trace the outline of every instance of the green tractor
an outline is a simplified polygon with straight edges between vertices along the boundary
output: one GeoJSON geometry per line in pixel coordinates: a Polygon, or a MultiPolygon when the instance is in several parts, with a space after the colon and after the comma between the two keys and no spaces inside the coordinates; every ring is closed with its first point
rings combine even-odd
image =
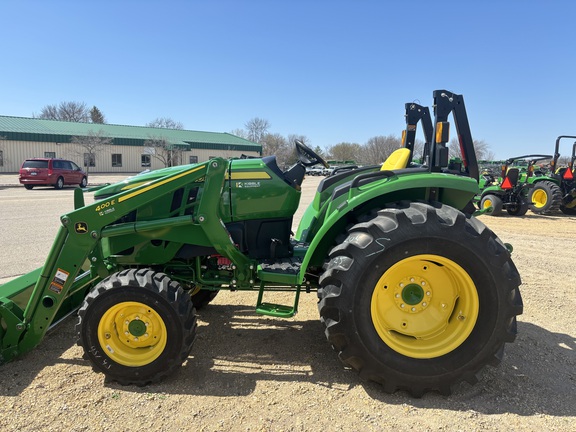
{"type": "Polygon", "coordinates": [[[574,162],[576,159],[576,141],[572,146],[572,152],[567,166],[559,166],[558,162],[560,157],[559,148],[561,140],[567,138],[572,139],[576,139],[576,136],[560,136],[556,139],[554,157],[551,163],[551,177],[555,179],[558,182],[562,197],[562,201],[560,205],[560,209],[564,214],[571,215],[576,215],[576,185],[574,167],[574,162]]]}
{"type": "Polygon", "coordinates": [[[494,171],[483,171],[479,180],[479,185],[481,192],[476,196],[475,200],[481,211],[486,214],[494,216],[501,215],[503,210],[506,210],[509,215],[516,216],[522,216],[526,214],[530,207],[531,203],[530,199],[532,186],[528,181],[521,179],[520,168],[513,166],[509,166],[514,159],[508,159],[502,165],[498,176],[494,171]]]}
{"type": "Polygon", "coordinates": [[[424,165],[412,164],[413,136],[419,121],[431,128],[429,110],[416,104],[406,104],[407,140],[383,164],[346,170],[321,180],[312,204],[307,208],[295,235],[290,234],[293,217],[299,203],[306,167],[326,161],[300,142],[295,143],[300,160],[286,171],[279,170],[275,157],[225,160],[221,158],[149,173],[95,191],[95,202],[86,205],[82,189],[75,189],[75,209],[61,217],[61,225],[44,267],[0,286],[0,360],[5,363],[33,349],[56,323],[71,313],[78,312],[77,335],[86,357],[95,370],[124,385],[144,385],[157,382],[174,373],[189,356],[198,330],[196,309],[207,305],[221,290],[259,292],[255,312],[284,319],[296,315],[301,292],[317,292],[320,319],[327,339],[341,361],[365,379],[381,383],[385,392],[404,390],[417,397],[431,390],[447,395],[459,381],[476,382],[479,371],[502,360],[504,344],[516,338],[516,316],[522,313],[519,275],[507,247],[493,232],[473,216],[472,198],[478,193],[478,169],[462,95],[442,90],[434,91],[435,141],[428,143],[424,165]],[[464,156],[460,172],[448,167],[448,115],[453,115],[464,156]],[[294,304],[276,304],[265,300],[274,291],[293,292],[294,304]]]}
{"type": "Polygon", "coordinates": [[[546,214],[553,213],[559,210],[562,200],[562,193],[560,188],[558,179],[550,176],[541,168],[535,169],[536,163],[541,161],[552,160],[552,155],[525,155],[508,159],[507,163],[519,168],[520,174],[519,182],[533,185],[529,198],[531,211],[537,214],[546,214]]]}

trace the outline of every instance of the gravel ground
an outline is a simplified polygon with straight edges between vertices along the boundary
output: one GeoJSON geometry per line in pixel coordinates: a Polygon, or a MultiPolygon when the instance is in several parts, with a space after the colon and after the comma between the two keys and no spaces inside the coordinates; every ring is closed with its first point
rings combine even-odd
{"type": "MultiPolygon", "coordinates": [[[[576,324],[574,318],[576,303],[572,279],[576,218],[562,215],[540,216],[530,214],[522,218],[481,216],[481,220],[496,232],[502,240],[513,244],[515,262],[523,279],[524,314],[519,317],[518,337],[515,343],[507,346],[503,362],[496,368],[487,368],[476,385],[460,384],[449,398],[432,392],[417,400],[402,392],[386,395],[377,384],[362,382],[355,373],[344,368],[326,341],[319,321],[315,293],[301,296],[299,315],[285,320],[255,315],[256,293],[221,292],[211,305],[199,312],[198,337],[190,357],[181,370],[162,383],[142,388],[126,387],[107,382],[82,359],[82,351],[75,343],[74,327],[76,319],[70,318],[49,334],[33,352],[1,367],[0,396],[0,431],[136,431],[144,429],[163,431],[191,430],[200,431],[386,431],[390,430],[505,431],[576,431],[576,324]]],[[[306,179],[304,201],[309,200],[319,179],[306,179]]],[[[280,295],[272,301],[290,303],[291,297],[280,295]]]]}

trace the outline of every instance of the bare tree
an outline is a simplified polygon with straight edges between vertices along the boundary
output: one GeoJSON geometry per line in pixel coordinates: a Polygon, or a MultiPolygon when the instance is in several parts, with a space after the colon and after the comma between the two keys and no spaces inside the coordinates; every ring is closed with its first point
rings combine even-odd
{"type": "Polygon", "coordinates": [[[159,117],[150,122],[145,125],[148,127],[160,128],[181,130],[185,128],[184,127],[183,123],[174,120],[170,118],[164,117],[159,117]]]}
{"type": "Polygon", "coordinates": [[[267,120],[256,117],[246,122],[245,127],[247,131],[247,135],[249,140],[260,144],[270,128],[270,124],[267,120]]]}
{"type": "Polygon", "coordinates": [[[166,137],[160,136],[149,136],[149,139],[144,142],[144,145],[147,149],[147,153],[164,164],[165,167],[169,167],[179,165],[182,159],[182,149],[170,143],[166,137]]]}
{"type": "MultiPolygon", "coordinates": [[[[477,160],[491,160],[495,159],[495,155],[490,149],[490,145],[483,140],[478,140],[474,139],[473,144],[477,160]]],[[[449,158],[462,158],[459,142],[457,138],[452,138],[449,143],[449,158]]]]}
{"type": "Polygon", "coordinates": [[[387,136],[378,136],[370,138],[362,148],[362,150],[356,158],[357,161],[363,164],[372,164],[384,162],[393,151],[401,147],[401,138],[391,135],[387,136]]]}
{"type": "Polygon", "coordinates": [[[229,133],[236,136],[240,137],[244,139],[248,139],[248,134],[246,130],[242,129],[235,129],[229,132],[229,133]]]}
{"type": "MultiPolygon", "coordinates": [[[[151,156],[163,163],[165,167],[175,166],[180,164],[183,156],[183,152],[181,148],[175,145],[170,143],[166,137],[161,135],[149,135],[149,139],[145,141],[144,146],[148,147],[148,151],[151,156]]],[[[184,127],[182,123],[167,117],[159,117],[154,120],[146,124],[147,127],[182,130],[184,127]]]]}
{"type": "Polygon", "coordinates": [[[89,173],[90,167],[95,166],[96,155],[100,153],[109,151],[113,142],[113,138],[107,137],[101,129],[99,132],[89,131],[87,136],[76,136],[72,137],[71,142],[79,147],[79,149],[70,151],[72,154],[82,158],[84,167],[86,168],[86,172],[89,173]]]}
{"type": "Polygon", "coordinates": [[[42,109],[38,118],[43,119],[86,123],[90,122],[90,112],[85,103],[81,102],[62,102],[58,105],[47,105],[42,109]]]}
{"type": "Polygon", "coordinates": [[[295,161],[294,148],[285,137],[277,133],[273,134],[268,133],[263,136],[261,140],[262,148],[262,156],[276,155],[277,163],[281,169],[286,167],[295,161]]]}
{"type": "Polygon", "coordinates": [[[360,153],[361,153],[362,147],[361,145],[356,143],[351,143],[343,142],[338,144],[328,147],[327,152],[330,156],[331,159],[342,160],[357,160],[360,153]]]}
{"type": "Polygon", "coordinates": [[[418,160],[422,158],[423,156],[425,142],[420,139],[415,139],[414,146],[414,148],[412,158],[414,160],[418,160]]]}

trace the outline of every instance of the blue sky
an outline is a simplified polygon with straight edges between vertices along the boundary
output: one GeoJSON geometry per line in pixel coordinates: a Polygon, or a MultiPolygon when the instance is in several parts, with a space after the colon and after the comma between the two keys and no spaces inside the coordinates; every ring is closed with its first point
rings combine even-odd
{"type": "Polygon", "coordinates": [[[0,115],[32,117],[46,105],[75,100],[100,108],[109,123],[143,125],[158,117],[169,117],[184,124],[186,129],[227,132],[240,128],[254,116],[268,120],[274,133],[306,135],[313,146],[327,147],[342,142],[363,143],[376,135],[399,135],[404,126],[404,103],[414,101],[430,106],[434,89],[445,89],[464,95],[473,137],[487,142],[498,159],[528,153],[552,153],[557,135],[576,135],[576,67],[575,32],[576,1],[539,1],[361,1],[284,0],[208,1],[6,1],[0,5],[1,22],[0,115]]]}

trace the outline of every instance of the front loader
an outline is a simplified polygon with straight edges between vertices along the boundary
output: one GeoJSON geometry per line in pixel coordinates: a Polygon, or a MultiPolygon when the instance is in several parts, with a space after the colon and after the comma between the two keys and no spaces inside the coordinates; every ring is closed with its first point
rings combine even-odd
{"type": "Polygon", "coordinates": [[[501,361],[504,344],[516,338],[516,316],[522,313],[520,278],[508,249],[492,231],[472,216],[474,196],[478,193],[478,168],[462,96],[443,90],[434,91],[434,129],[432,135],[429,109],[406,103],[406,133],[402,148],[395,151],[383,164],[347,170],[323,179],[294,236],[291,232],[292,218],[298,206],[306,167],[326,161],[297,141],[298,162],[286,171],[279,170],[274,157],[226,160],[217,158],[202,163],[159,170],[95,191],[95,203],[85,204],[82,189],[75,190],[75,210],[61,217],[62,224],[44,267],[0,286],[1,362],[7,362],[39,345],[49,326],[78,309],[77,337],[90,364],[109,379],[127,385],[147,385],[174,373],[190,354],[197,330],[196,308],[206,306],[220,290],[258,291],[256,313],[288,319],[296,313],[301,292],[317,292],[320,317],[327,338],[342,362],[365,378],[382,384],[386,393],[404,389],[416,397],[433,390],[446,394],[460,381],[475,382],[482,367],[501,361]],[[461,167],[448,167],[449,115],[453,115],[463,156],[461,167]],[[423,120],[427,149],[423,164],[411,163],[417,122],[423,120]],[[292,291],[295,301],[287,306],[266,301],[270,291],[292,291]]]}

